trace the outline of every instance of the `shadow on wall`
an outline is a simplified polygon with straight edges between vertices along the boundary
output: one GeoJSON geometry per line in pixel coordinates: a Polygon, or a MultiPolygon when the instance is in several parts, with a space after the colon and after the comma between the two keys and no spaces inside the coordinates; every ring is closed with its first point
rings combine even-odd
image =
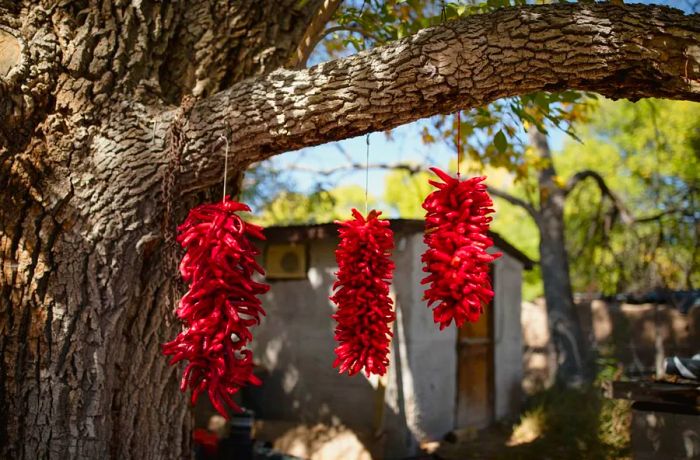
{"type": "MultiPolygon", "coordinates": [[[[406,426],[405,415],[401,413],[402,404],[392,408],[385,401],[386,386],[391,378],[401,380],[400,355],[392,350],[390,371],[384,378],[340,375],[332,365],[335,358],[334,321],[331,317],[335,309],[328,297],[331,292],[336,267],[333,249],[337,243],[333,240],[313,241],[307,279],[268,281],[272,287],[263,300],[268,315],[254,332],[255,338],[251,346],[258,364],[258,372],[263,384],[259,387],[247,387],[242,392],[242,403],[256,413],[256,438],[274,443],[275,448],[290,454],[306,458],[321,459],[341,458],[345,459],[386,458],[383,454],[389,429],[395,426],[406,426]]],[[[416,446],[415,438],[407,441],[416,446]]]]}
{"type": "MultiPolygon", "coordinates": [[[[382,378],[341,375],[331,366],[335,358],[334,321],[331,316],[335,309],[329,299],[335,279],[336,265],[334,251],[338,238],[318,233],[319,229],[307,229],[314,237],[291,240],[285,235],[282,244],[293,245],[292,241],[303,241],[308,245],[308,270],[294,272],[307,275],[302,279],[270,281],[271,289],[263,301],[268,314],[254,331],[255,339],[251,345],[264,384],[257,388],[246,388],[243,392],[243,404],[255,411],[257,420],[262,420],[257,438],[278,441],[280,448],[295,445],[305,453],[294,452],[299,456],[315,459],[322,439],[330,433],[351,430],[364,454],[380,458],[405,458],[420,453],[420,443],[438,440],[455,428],[455,408],[457,380],[457,333],[455,327],[439,331],[422,299],[425,287],[419,282],[424,276],[419,258],[425,249],[420,232],[397,233],[393,288],[397,312],[388,374],[382,378]]],[[[511,393],[510,385],[502,385],[503,394],[511,393]]],[[[513,322],[519,326],[519,308],[513,322]]],[[[519,290],[515,306],[520,307],[519,290]]],[[[328,458],[353,458],[347,455],[328,458]]],[[[270,244],[276,244],[269,233],[270,244]]],[[[519,273],[511,279],[519,281],[519,273]]]]}
{"type": "MultiPolygon", "coordinates": [[[[660,304],[628,304],[595,300],[577,304],[579,318],[589,347],[588,356],[607,356],[613,358],[623,366],[626,374],[631,376],[652,375],[659,369],[664,357],[676,355],[687,356],[700,352],[700,307],[694,307],[686,314],[671,306],[660,304]]],[[[523,302],[522,323],[524,343],[524,362],[525,374],[523,385],[526,392],[530,394],[550,386],[553,381],[557,366],[555,353],[549,341],[546,307],[543,299],[535,302],[523,302]]]]}

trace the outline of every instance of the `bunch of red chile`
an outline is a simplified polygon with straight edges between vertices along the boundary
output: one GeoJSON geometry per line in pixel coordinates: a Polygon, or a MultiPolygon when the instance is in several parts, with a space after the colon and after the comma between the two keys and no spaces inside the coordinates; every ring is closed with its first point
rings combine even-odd
{"type": "Polygon", "coordinates": [[[337,357],[333,364],[341,374],[347,371],[348,375],[353,375],[363,370],[368,377],[372,374],[384,375],[389,364],[388,358],[390,341],[392,336],[391,324],[395,319],[390,292],[390,281],[395,266],[390,257],[394,246],[393,233],[389,227],[389,221],[379,219],[380,212],[373,210],[365,218],[358,210],[352,209],[353,220],[338,222],[339,226],[340,243],[336,251],[336,258],[338,266],[337,280],[332,288],[336,291],[330,298],[338,307],[333,317],[337,322],[335,337],[339,344],[335,350],[337,357]]]}
{"type": "Polygon", "coordinates": [[[213,405],[224,417],[228,417],[225,403],[235,411],[241,411],[231,397],[246,384],[260,385],[260,381],[253,373],[253,353],[244,347],[252,340],[251,327],[260,323],[261,315],[265,314],[258,296],[268,291],[269,286],[253,280],[254,272],[264,275],[263,269],[254,259],[260,253],[248,237],[264,240],[261,227],[243,221],[237,212],[250,210],[247,205],[232,200],[227,196],[220,203],[205,204],[191,210],[185,222],[179,227],[177,240],[186,251],[180,265],[180,272],[184,280],[190,284],[189,289],[182,299],[176,312],[186,328],[172,341],[163,345],[163,353],[171,356],[170,365],[183,360],[188,361],[180,386],[183,392],[188,386],[192,391],[191,400],[193,405],[205,389],[213,405]]]}
{"type": "Polygon", "coordinates": [[[430,273],[421,283],[430,285],[424,294],[430,308],[434,304],[433,314],[435,323],[439,324],[441,330],[450,325],[453,320],[459,328],[467,321],[476,322],[483,311],[483,306],[489,304],[494,295],[489,274],[489,264],[499,257],[500,253],[488,254],[487,249],[494,245],[488,235],[493,203],[486,190],[485,177],[475,177],[464,181],[453,177],[438,168],[430,168],[442,180],[429,182],[438,189],[427,196],[422,206],[426,211],[424,241],[428,247],[422,258],[424,265],[423,271],[430,273]]]}

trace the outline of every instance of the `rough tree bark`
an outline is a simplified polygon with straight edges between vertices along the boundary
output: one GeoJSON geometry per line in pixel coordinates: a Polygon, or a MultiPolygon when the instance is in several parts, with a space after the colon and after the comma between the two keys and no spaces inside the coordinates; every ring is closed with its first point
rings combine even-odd
{"type": "MultiPolygon", "coordinates": [[[[0,251],[0,458],[179,458],[189,456],[191,423],[185,398],[178,392],[178,371],[168,367],[158,348],[181,328],[173,318],[176,267],[167,262],[172,251],[161,236],[172,231],[162,226],[166,204],[195,197],[163,196],[164,175],[176,161],[168,150],[173,119],[184,119],[178,105],[185,94],[202,98],[252,76],[268,73],[290,59],[320,1],[309,1],[300,9],[294,0],[250,0],[230,2],[0,2],[0,45],[4,51],[11,45],[16,52],[1,52],[0,95],[0,251]]],[[[174,208],[168,222],[182,218],[174,208]]]]}
{"type": "Polygon", "coordinates": [[[383,47],[307,70],[274,70],[290,59],[315,19],[322,0],[213,0],[208,2],[0,0],[0,352],[0,458],[177,458],[188,454],[190,425],[184,397],[177,390],[177,374],[159,354],[159,345],[179,330],[171,315],[176,285],[168,236],[183,207],[203,199],[222,175],[221,135],[231,144],[231,173],[243,170],[250,162],[289,150],[395,126],[430,115],[488,103],[497,98],[539,90],[586,89],[614,97],[661,97],[700,100],[700,18],[662,7],[563,5],[514,9],[449,23],[383,47]]]}

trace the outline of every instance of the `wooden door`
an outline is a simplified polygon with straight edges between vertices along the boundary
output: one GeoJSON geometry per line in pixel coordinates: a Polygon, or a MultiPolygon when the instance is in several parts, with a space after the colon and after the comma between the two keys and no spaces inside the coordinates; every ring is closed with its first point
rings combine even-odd
{"type": "Polygon", "coordinates": [[[457,343],[458,367],[458,380],[456,428],[484,428],[494,421],[494,384],[493,301],[485,310],[478,322],[465,324],[458,332],[457,343]]]}

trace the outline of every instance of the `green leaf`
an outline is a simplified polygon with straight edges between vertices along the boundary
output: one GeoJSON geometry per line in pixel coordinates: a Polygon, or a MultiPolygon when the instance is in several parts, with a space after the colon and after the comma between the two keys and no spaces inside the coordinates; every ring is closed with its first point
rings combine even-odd
{"type": "Polygon", "coordinates": [[[560,94],[561,101],[570,103],[577,102],[580,98],[581,94],[575,91],[565,91],[560,94]]]}
{"type": "Polygon", "coordinates": [[[494,137],[493,142],[496,147],[500,153],[501,153],[505,152],[508,147],[508,142],[506,137],[502,130],[499,130],[494,137]]]}
{"type": "Polygon", "coordinates": [[[549,107],[549,99],[546,93],[540,92],[539,92],[535,94],[534,102],[541,108],[546,111],[549,107]]]}
{"type": "Polygon", "coordinates": [[[453,4],[447,4],[445,10],[447,20],[459,17],[459,14],[457,10],[457,5],[453,4]]]}

